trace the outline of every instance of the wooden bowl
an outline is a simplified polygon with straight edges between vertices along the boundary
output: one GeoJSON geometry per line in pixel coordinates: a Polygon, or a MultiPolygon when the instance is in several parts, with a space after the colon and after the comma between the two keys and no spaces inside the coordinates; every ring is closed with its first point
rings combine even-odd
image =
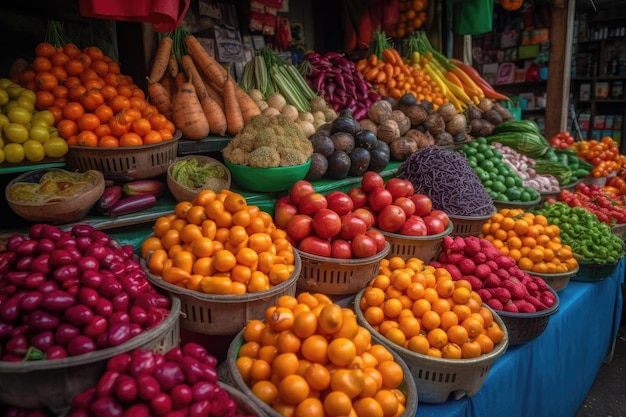
{"type": "Polygon", "coordinates": [[[171,163],[167,170],[167,183],[170,191],[177,201],[192,201],[198,193],[200,191],[204,189],[210,189],[217,193],[223,189],[229,189],[231,185],[231,174],[228,168],[218,160],[204,155],[190,155],[178,158],[171,163]],[[187,160],[196,159],[201,164],[205,164],[209,162],[215,163],[221,166],[225,172],[225,185],[220,187],[213,185],[215,184],[208,183],[197,189],[190,188],[176,181],[171,174],[172,168],[176,162],[187,160]]]}
{"type": "Polygon", "coordinates": [[[89,185],[79,190],[75,194],[59,195],[46,200],[34,201],[29,201],[13,198],[11,191],[21,183],[27,183],[38,184],[44,175],[50,171],[58,171],[62,174],[78,175],[82,173],[55,168],[47,168],[27,172],[11,180],[5,190],[5,197],[11,209],[19,216],[29,221],[53,224],[63,224],[75,222],[83,219],[102,195],[105,187],[104,175],[100,171],[92,170],[84,172],[93,174],[89,185]]]}

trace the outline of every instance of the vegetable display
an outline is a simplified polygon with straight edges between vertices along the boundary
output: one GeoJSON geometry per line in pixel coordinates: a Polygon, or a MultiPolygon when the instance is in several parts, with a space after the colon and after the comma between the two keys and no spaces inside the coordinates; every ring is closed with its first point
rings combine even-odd
{"type": "Polygon", "coordinates": [[[155,291],[135,257],[131,245],[119,245],[107,235],[86,224],[76,224],[68,232],[47,224],[33,224],[27,235],[15,234],[8,238],[6,251],[0,253],[0,271],[3,277],[0,287],[0,341],[2,345],[2,361],[20,361],[65,358],[119,345],[149,329],[155,327],[169,314],[170,300],[155,291]]]}
{"type": "Polygon", "coordinates": [[[570,246],[575,254],[579,257],[579,262],[584,263],[611,264],[615,263],[624,255],[624,242],[611,232],[610,226],[602,222],[593,214],[581,207],[571,207],[562,201],[552,203],[546,203],[540,208],[532,211],[536,214],[542,214],[548,219],[549,223],[557,225],[560,229],[560,238],[563,243],[570,246]]]}
{"type": "Polygon", "coordinates": [[[594,166],[590,173],[594,178],[605,177],[621,168],[626,167],[626,157],[620,153],[618,144],[612,138],[607,136],[600,140],[578,141],[574,143],[573,147],[579,157],[588,162],[594,166]]]}
{"type": "Polygon", "coordinates": [[[501,123],[497,125],[493,134],[485,136],[488,143],[498,142],[532,158],[536,158],[545,154],[550,147],[549,143],[541,133],[537,125],[534,121],[526,120],[514,120],[501,123]]]}
{"type": "Polygon", "coordinates": [[[493,207],[493,200],[474,171],[468,163],[467,159],[460,153],[447,150],[437,146],[431,146],[412,153],[398,169],[398,177],[410,180],[413,184],[416,192],[428,195],[431,199],[434,208],[442,210],[449,215],[466,216],[481,216],[491,214],[493,207]]]}
{"type": "MultiPolygon", "coordinates": [[[[491,147],[500,151],[502,155],[502,160],[509,165],[512,169],[522,180],[522,185],[531,187],[540,192],[552,193],[560,191],[560,182],[555,176],[545,173],[537,173],[535,169],[536,161],[528,156],[521,154],[509,147],[496,142],[491,147]]],[[[565,166],[562,170],[568,170],[565,166]]]]}
{"type": "Polygon", "coordinates": [[[603,223],[613,226],[626,223],[626,203],[622,196],[619,197],[606,192],[598,185],[588,185],[581,183],[576,185],[573,191],[563,190],[557,195],[556,200],[565,203],[571,207],[581,207],[593,214],[603,223]]]}
{"type": "Polygon", "coordinates": [[[73,400],[67,417],[142,416],[187,415],[193,417],[213,415],[217,416],[246,417],[228,391],[220,385],[216,369],[217,359],[208,353],[204,347],[195,343],[190,342],[179,347],[175,347],[162,354],[147,350],[136,349],[127,353],[118,354],[108,360],[105,371],[95,386],[87,389],[79,394],[73,400]]]}

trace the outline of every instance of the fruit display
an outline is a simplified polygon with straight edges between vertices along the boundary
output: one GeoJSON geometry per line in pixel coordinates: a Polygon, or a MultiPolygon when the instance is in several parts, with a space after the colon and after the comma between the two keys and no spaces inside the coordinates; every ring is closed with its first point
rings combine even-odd
{"type": "MultiPolygon", "coordinates": [[[[460,150],[466,157],[469,165],[475,172],[491,198],[497,202],[513,202],[528,203],[540,199],[539,189],[529,185],[524,185],[524,180],[520,174],[520,170],[505,162],[502,150],[490,145],[487,139],[480,136],[473,141],[462,146],[460,150]]],[[[545,189],[542,185],[542,190],[556,190],[556,184],[551,184],[548,179],[545,189]]],[[[530,180],[530,175],[527,168],[524,175],[530,180]]],[[[538,180],[536,175],[534,175],[536,185],[538,180]]]]}
{"type": "Polygon", "coordinates": [[[562,149],[567,149],[571,147],[574,143],[575,140],[568,131],[562,131],[552,136],[549,141],[551,146],[555,148],[562,149]]]}
{"type": "Polygon", "coordinates": [[[545,154],[551,147],[547,140],[542,134],[536,122],[529,120],[513,120],[499,123],[492,134],[484,135],[489,143],[498,142],[515,150],[531,158],[538,158],[545,154]]]}
{"type": "Polygon", "coordinates": [[[149,179],[147,180],[137,180],[131,181],[121,184],[113,184],[106,186],[102,195],[94,207],[94,213],[100,215],[118,216],[128,214],[147,209],[156,205],[158,199],[165,191],[166,187],[165,183],[159,180],[149,179]]]}
{"type": "Polygon", "coordinates": [[[404,369],[385,345],[374,342],[369,331],[358,324],[356,316],[352,309],[334,304],[325,294],[304,292],[295,297],[285,296],[278,299],[276,305],[268,308],[265,313],[265,320],[254,319],[249,321],[242,332],[243,340],[233,361],[242,380],[259,400],[281,415],[319,415],[342,416],[352,413],[356,416],[391,416],[402,415],[409,401],[401,387],[409,375],[405,375],[404,369]]]}
{"type": "Polygon", "coordinates": [[[105,370],[95,386],[85,390],[74,397],[68,416],[73,417],[89,417],[125,415],[186,415],[195,416],[210,415],[240,417],[245,417],[249,414],[244,411],[240,399],[234,398],[224,386],[219,382],[216,367],[218,362],[216,357],[207,353],[204,346],[190,342],[161,353],[138,349],[116,355],[107,361],[105,370]]]}
{"type": "Polygon", "coordinates": [[[287,238],[286,232],[277,229],[270,215],[262,211],[256,206],[248,205],[244,197],[239,194],[226,190],[216,193],[211,190],[201,190],[192,201],[184,201],[177,203],[172,214],[158,218],[153,227],[154,235],[146,238],[141,245],[141,256],[146,259],[149,271],[167,282],[190,290],[213,294],[242,294],[264,291],[289,279],[295,270],[293,249],[287,238]]]}
{"type": "Polygon", "coordinates": [[[534,162],[533,168],[536,174],[546,174],[554,176],[558,181],[561,187],[571,186],[577,182],[582,180],[589,176],[591,171],[595,166],[579,158],[573,148],[565,148],[565,149],[550,147],[541,157],[533,158],[534,162]]]}
{"type": "Polygon", "coordinates": [[[560,191],[560,182],[554,175],[546,173],[539,173],[534,169],[537,162],[533,159],[495,141],[491,146],[495,149],[499,150],[502,155],[502,160],[510,166],[522,179],[522,185],[531,187],[542,193],[554,193],[560,191]]]}
{"type": "Polygon", "coordinates": [[[617,171],[626,165],[626,156],[620,154],[619,145],[610,137],[606,136],[599,140],[578,141],[574,143],[573,147],[579,157],[593,165],[595,167],[590,171],[591,176],[596,178],[605,177],[612,173],[617,171]]]}
{"type": "Polygon", "coordinates": [[[364,290],[358,307],[369,324],[389,341],[413,352],[437,358],[456,359],[470,359],[489,353],[504,339],[504,332],[494,320],[491,311],[482,305],[482,299],[467,280],[461,279],[453,280],[450,272],[441,266],[427,265],[417,258],[403,259],[399,257],[393,257],[381,263],[380,272],[364,290]]]}
{"type": "Polygon", "coordinates": [[[579,266],[570,246],[561,243],[559,227],[553,224],[549,224],[547,218],[540,214],[536,215],[530,212],[519,209],[505,209],[500,210],[483,223],[481,237],[489,241],[505,255],[509,256],[515,260],[520,268],[526,271],[538,273],[562,273],[574,270],[579,266]]]}
{"type": "Polygon", "coordinates": [[[0,269],[3,278],[0,284],[0,337],[3,361],[55,360],[84,354],[106,348],[120,345],[143,332],[156,326],[169,314],[170,299],[157,293],[147,279],[130,245],[120,245],[105,233],[85,224],[74,225],[70,230],[62,230],[55,226],[39,223],[31,226],[27,235],[15,234],[8,238],[6,250],[0,253],[0,269]]]}
{"type": "Polygon", "coordinates": [[[474,236],[462,237],[453,237],[447,236],[443,239],[441,252],[436,261],[432,261],[430,265],[444,268],[449,272],[453,280],[468,280],[473,290],[477,292],[485,303],[495,310],[508,312],[533,313],[548,310],[556,301],[556,297],[542,278],[527,273],[518,266],[516,260],[510,256],[505,255],[488,240],[474,236]]]}
{"type": "Polygon", "coordinates": [[[589,185],[582,183],[575,186],[574,191],[563,190],[556,196],[556,200],[565,203],[571,207],[582,207],[596,216],[598,220],[611,226],[626,223],[626,203],[623,198],[607,192],[602,189],[599,185],[589,185]]]}
{"type": "Polygon", "coordinates": [[[549,223],[559,227],[561,242],[570,246],[580,262],[603,264],[614,264],[624,255],[624,242],[611,232],[610,226],[600,221],[598,217],[580,206],[570,207],[567,203],[558,201],[553,203],[547,203],[533,211],[536,215],[541,214],[547,218],[549,223]]]}

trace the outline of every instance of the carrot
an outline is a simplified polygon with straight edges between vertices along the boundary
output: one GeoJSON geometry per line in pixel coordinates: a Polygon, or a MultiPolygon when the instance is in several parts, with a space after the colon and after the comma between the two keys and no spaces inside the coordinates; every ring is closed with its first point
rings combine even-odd
{"type": "Polygon", "coordinates": [[[227,77],[224,83],[223,88],[224,112],[226,117],[228,133],[234,135],[243,129],[244,125],[244,120],[237,96],[236,91],[235,82],[231,77],[227,77]]]}
{"type": "Polygon", "coordinates": [[[172,76],[166,73],[164,77],[158,82],[163,85],[169,93],[171,98],[176,92],[178,90],[176,89],[175,80],[172,76]]]}
{"type": "Polygon", "coordinates": [[[207,80],[203,76],[203,82],[205,86],[208,96],[212,99],[219,105],[222,110],[224,109],[224,104],[222,96],[222,89],[217,87],[212,83],[207,80]]]}
{"type": "Polygon", "coordinates": [[[172,115],[172,98],[169,90],[160,82],[155,82],[148,85],[148,94],[151,102],[158,110],[161,113],[170,119],[172,115]]]}
{"type": "Polygon", "coordinates": [[[182,68],[186,75],[189,82],[193,84],[195,88],[198,95],[199,100],[201,101],[208,96],[205,86],[199,73],[190,55],[183,55],[180,60],[182,68]]]}
{"type": "Polygon", "coordinates": [[[155,56],[152,65],[150,73],[148,77],[148,85],[158,81],[163,77],[167,69],[170,56],[172,52],[173,45],[173,41],[171,37],[167,36],[163,36],[159,42],[155,56]]]}
{"type": "Polygon", "coordinates": [[[177,75],[174,80],[175,88],[176,91],[178,91],[184,83],[188,81],[187,77],[184,71],[180,71],[177,75]]]}
{"type": "Polygon", "coordinates": [[[178,61],[175,55],[172,53],[170,56],[168,63],[167,73],[173,78],[178,74],[179,70],[179,66],[178,61]]]}
{"type": "Polygon", "coordinates": [[[187,52],[195,61],[199,70],[206,75],[207,79],[212,80],[217,86],[222,86],[227,78],[228,74],[225,68],[206,51],[194,35],[187,35],[184,41],[187,48],[187,52]]]}
{"type": "Polygon", "coordinates": [[[200,101],[202,108],[207,119],[209,123],[210,129],[210,133],[219,135],[224,136],[227,130],[227,126],[226,117],[224,113],[223,108],[217,102],[207,95],[205,98],[200,101]]]}
{"type": "Polygon", "coordinates": [[[251,97],[237,84],[233,81],[235,88],[235,92],[238,102],[239,106],[242,116],[244,124],[248,123],[252,117],[261,114],[261,110],[251,97]]]}
{"type": "Polygon", "coordinates": [[[199,140],[207,136],[210,131],[209,123],[205,115],[197,95],[194,85],[189,82],[185,82],[180,87],[173,99],[173,109],[172,118],[176,127],[181,130],[183,136],[188,139],[195,140],[199,140]]]}

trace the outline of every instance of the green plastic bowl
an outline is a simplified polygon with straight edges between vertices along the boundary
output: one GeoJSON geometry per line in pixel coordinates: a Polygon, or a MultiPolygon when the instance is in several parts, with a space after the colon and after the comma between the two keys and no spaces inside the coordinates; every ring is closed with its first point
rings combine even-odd
{"type": "Polygon", "coordinates": [[[273,192],[286,191],[296,182],[303,179],[308,173],[311,163],[311,158],[304,164],[294,166],[265,168],[258,168],[242,165],[235,164],[225,161],[225,164],[229,170],[235,183],[246,190],[258,192],[273,192]]]}

